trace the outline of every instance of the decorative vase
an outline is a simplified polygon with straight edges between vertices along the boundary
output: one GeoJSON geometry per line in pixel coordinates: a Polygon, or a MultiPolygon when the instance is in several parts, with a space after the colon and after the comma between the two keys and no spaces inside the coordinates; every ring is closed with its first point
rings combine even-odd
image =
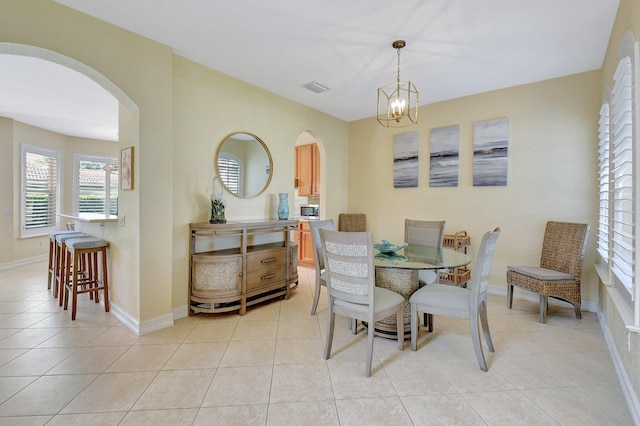
{"type": "Polygon", "coordinates": [[[213,192],[210,197],[211,201],[211,215],[209,223],[216,224],[222,224],[226,223],[225,212],[225,208],[226,204],[222,196],[223,190],[222,183],[219,177],[215,176],[213,180],[213,192]]]}
{"type": "Polygon", "coordinates": [[[288,193],[278,193],[279,199],[278,210],[277,212],[279,221],[280,220],[287,220],[289,216],[288,193]]]}

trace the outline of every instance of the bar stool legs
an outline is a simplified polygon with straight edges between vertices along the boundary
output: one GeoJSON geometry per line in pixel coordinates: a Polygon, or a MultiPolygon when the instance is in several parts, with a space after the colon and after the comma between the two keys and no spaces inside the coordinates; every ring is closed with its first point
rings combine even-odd
{"type": "Polygon", "coordinates": [[[104,300],[105,312],[109,312],[108,272],[107,261],[107,242],[101,239],[90,237],[86,238],[73,238],[66,240],[65,270],[70,271],[70,273],[64,287],[64,309],[67,310],[70,293],[72,301],[72,320],[76,320],[77,306],[77,295],[83,293],[90,293],[98,304],[99,300],[99,291],[103,289],[104,295],[104,300]],[[88,273],[83,273],[83,271],[72,265],[80,265],[83,256],[86,257],[87,264],[85,269],[88,273]],[[101,257],[101,266],[102,278],[101,280],[98,265],[98,253],[101,257]]]}
{"type": "Polygon", "coordinates": [[[70,238],[87,237],[87,235],[81,232],[73,231],[56,231],[49,234],[50,236],[50,252],[49,256],[50,260],[50,267],[49,274],[50,278],[49,287],[53,286],[53,298],[59,298],[59,306],[62,306],[62,297],[65,274],[69,273],[64,269],[65,261],[65,241],[70,238]]]}

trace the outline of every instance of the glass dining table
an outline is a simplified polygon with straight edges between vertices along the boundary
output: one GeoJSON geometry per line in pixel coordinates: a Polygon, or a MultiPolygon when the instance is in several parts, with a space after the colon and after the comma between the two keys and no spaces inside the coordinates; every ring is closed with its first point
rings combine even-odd
{"type": "MultiPolygon", "coordinates": [[[[373,259],[376,270],[376,285],[397,292],[405,297],[404,315],[405,337],[410,337],[410,309],[409,298],[419,287],[419,270],[431,270],[435,271],[462,267],[468,265],[472,260],[467,254],[448,248],[440,248],[432,246],[410,244],[394,253],[377,253],[373,259]]],[[[396,317],[392,316],[375,324],[375,331],[378,336],[396,339],[396,317]]]]}

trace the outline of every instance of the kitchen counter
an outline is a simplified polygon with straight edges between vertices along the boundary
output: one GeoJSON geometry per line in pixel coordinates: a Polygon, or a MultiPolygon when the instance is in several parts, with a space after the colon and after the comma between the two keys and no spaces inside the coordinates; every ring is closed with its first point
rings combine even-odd
{"type": "Polygon", "coordinates": [[[69,219],[77,220],[83,222],[104,224],[105,223],[118,222],[118,216],[114,215],[108,215],[96,213],[85,213],[73,214],[59,213],[58,216],[69,219]]]}

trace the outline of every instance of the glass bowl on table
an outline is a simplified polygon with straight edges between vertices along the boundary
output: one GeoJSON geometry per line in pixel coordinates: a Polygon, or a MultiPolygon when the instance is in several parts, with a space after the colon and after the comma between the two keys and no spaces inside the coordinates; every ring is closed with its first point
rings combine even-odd
{"type": "Polygon", "coordinates": [[[396,245],[386,240],[382,240],[382,243],[374,243],[374,248],[380,251],[380,254],[387,255],[395,255],[397,251],[398,251],[407,247],[408,243],[405,242],[401,245],[396,245]]]}

